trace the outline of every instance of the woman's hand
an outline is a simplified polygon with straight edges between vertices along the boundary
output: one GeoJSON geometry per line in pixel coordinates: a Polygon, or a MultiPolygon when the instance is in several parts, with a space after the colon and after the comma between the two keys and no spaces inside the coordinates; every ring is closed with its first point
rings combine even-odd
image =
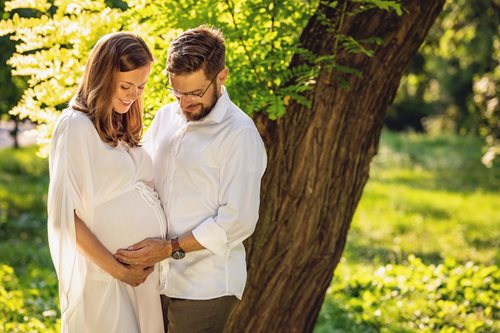
{"type": "Polygon", "coordinates": [[[154,270],[154,266],[149,266],[147,267],[135,265],[129,265],[123,264],[124,269],[120,271],[119,275],[115,277],[123,282],[128,284],[133,287],[136,287],[143,283],[147,278],[154,270]]]}
{"type": "Polygon", "coordinates": [[[144,282],[150,273],[154,271],[154,265],[128,265],[125,263],[120,261],[112,255],[88,228],[84,222],[77,216],[75,211],[74,215],[75,223],[76,240],[78,248],[82,254],[86,256],[90,260],[116,279],[118,279],[134,287],[138,286],[144,282]]]}

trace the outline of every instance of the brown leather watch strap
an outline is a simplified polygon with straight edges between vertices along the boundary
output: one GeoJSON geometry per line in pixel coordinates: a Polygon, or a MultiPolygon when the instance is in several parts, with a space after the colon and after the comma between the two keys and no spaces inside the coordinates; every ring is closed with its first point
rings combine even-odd
{"type": "Polygon", "coordinates": [[[176,238],[172,238],[171,241],[172,249],[172,253],[176,251],[181,250],[177,236],[176,238]]]}

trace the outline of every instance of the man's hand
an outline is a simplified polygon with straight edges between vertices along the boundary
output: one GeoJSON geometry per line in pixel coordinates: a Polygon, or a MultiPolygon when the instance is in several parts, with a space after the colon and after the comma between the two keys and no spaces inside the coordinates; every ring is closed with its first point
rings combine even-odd
{"type": "Polygon", "coordinates": [[[148,238],[131,246],[127,249],[119,249],[114,255],[116,259],[123,263],[135,266],[149,267],[167,258],[171,255],[172,249],[170,241],[152,238],[148,238]]]}

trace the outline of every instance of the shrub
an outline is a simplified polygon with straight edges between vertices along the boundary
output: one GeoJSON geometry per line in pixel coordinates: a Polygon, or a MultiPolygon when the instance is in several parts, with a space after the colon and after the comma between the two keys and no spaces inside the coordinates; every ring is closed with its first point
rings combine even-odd
{"type": "Polygon", "coordinates": [[[317,322],[316,333],[332,332],[500,332],[500,295],[500,272],[496,265],[490,266],[475,265],[471,262],[461,265],[450,259],[439,265],[427,265],[414,256],[410,256],[404,265],[386,265],[376,269],[358,265],[349,267],[344,263],[340,264],[333,282],[325,297],[325,301],[317,322]]]}
{"type": "Polygon", "coordinates": [[[56,319],[59,315],[57,308],[53,302],[55,298],[53,294],[57,291],[57,282],[54,278],[52,273],[46,270],[34,269],[31,275],[32,281],[21,281],[15,274],[13,268],[7,265],[0,264],[0,299],[0,332],[43,332],[45,333],[58,332],[60,324],[56,319]]]}

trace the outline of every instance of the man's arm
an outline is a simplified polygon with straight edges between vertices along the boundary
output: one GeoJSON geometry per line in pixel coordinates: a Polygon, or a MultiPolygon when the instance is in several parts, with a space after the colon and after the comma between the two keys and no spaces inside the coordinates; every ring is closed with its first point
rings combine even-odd
{"type": "Polygon", "coordinates": [[[199,243],[212,253],[222,255],[231,248],[242,242],[252,234],[257,223],[259,210],[261,180],[267,164],[267,158],[263,142],[256,128],[247,127],[241,129],[226,140],[227,145],[221,157],[223,160],[220,172],[218,195],[219,208],[216,215],[208,218],[191,231],[199,243]]]}
{"type": "MultiPolygon", "coordinates": [[[[114,256],[121,262],[128,264],[135,264],[143,266],[151,266],[165,259],[169,258],[172,254],[172,245],[170,240],[164,240],[160,239],[148,238],[125,249],[119,249],[114,256]]],[[[204,248],[195,238],[191,232],[187,234],[179,237],[179,245],[186,253],[200,250],[204,248]]]]}

